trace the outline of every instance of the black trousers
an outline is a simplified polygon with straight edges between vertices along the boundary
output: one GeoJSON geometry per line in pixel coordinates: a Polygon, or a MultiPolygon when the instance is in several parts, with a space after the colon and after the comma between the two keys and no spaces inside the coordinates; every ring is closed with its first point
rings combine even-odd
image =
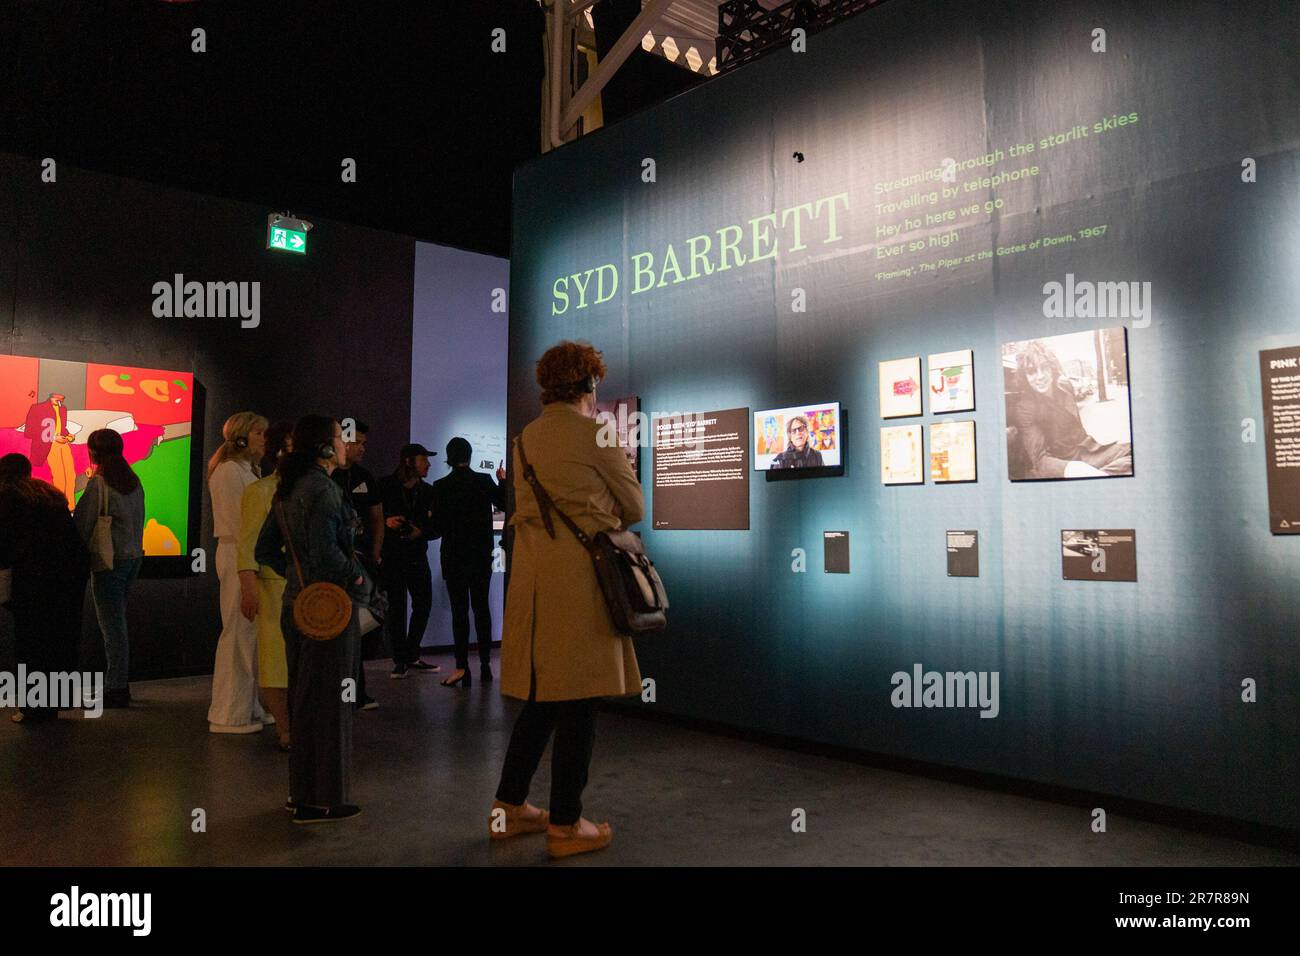
{"type": "Polygon", "coordinates": [[[420,648],[432,608],[433,590],[432,577],[425,552],[414,557],[385,554],[381,567],[389,604],[385,625],[395,663],[410,664],[419,658],[420,648]],[[407,620],[408,598],[410,609],[409,627],[407,620]]]}
{"type": "Polygon", "coordinates": [[[489,556],[479,567],[459,568],[444,568],[443,572],[452,611],[452,625],[457,669],[468,669],[469,614],[472,606],[480,664],[487,667],[490,663],[492,638],[492,625],[489,604],[489,592],[491,581],[491,560],[489,556]]]}
{"type": "Polygon", "coordinates": [[[291,800],[310,807],[335,807],[350,803],[351,791],[353,704],[344,700],[343,681],[354,674],[356,649],[359,638],[358,614],[355,605],[348,627],[333,640],[315,640],[302,635],[295,629],[291,601],[285,601],[281,618],[281,628],[285,639],[289,684],[292,743],[289,762],[291,800]]]}
{"type": "Polygon", "coordinates": [[[568,826],[578,822],[582,811],[581,795],[587,783],[594,742],[597,698],[569,701],[528,701],[516,721],[509,744],[496,797],[502,802],[518,806],[526,801],[532,778],[553,732],[551,795],[549,808],[551,822],[558,826],[568,826]]]}

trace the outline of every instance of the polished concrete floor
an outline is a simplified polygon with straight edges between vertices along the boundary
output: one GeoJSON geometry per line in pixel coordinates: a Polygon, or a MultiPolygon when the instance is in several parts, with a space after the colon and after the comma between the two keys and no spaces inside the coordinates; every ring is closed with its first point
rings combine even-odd
{"type": "MultiPolygon", "coordinates": [[[[288,757],[275,749],[272,730],[250,738],[207,734],[208,677],[134,684],[135,706],[90,721],[68,713],[52,726],[22,727],[0,719],[0,865],[546,865],[543,837],[526,837],[491,845],[486,838],[486,818],[516,705],[502,700],[495,685],[452,690],[440,686],[436,675],[414,674],[403,681],[388,680],[386,661],[369,664],[369,685],[381,709],[357,715],[354,796],[365,810],[357,820],[320,827],[293,827],[284,809],[288,757]],[[206,832],[193,832],[194,810],[206,814],[206,832]]],[[[1113,816],[1106,835],[1092,834],[1085,810],[797,753],[615,714],[602,714],[586,804],[588,817],[612,822],[617,837],[609,850],[556,865],[1297,865],[1296,854],[1113,816]],[[807,810],[807,832],[791,832],[791,811],[807,810]]],[[[546,760],[534,784],[533,799],[545,806],[549,775],[546,760]]]]}

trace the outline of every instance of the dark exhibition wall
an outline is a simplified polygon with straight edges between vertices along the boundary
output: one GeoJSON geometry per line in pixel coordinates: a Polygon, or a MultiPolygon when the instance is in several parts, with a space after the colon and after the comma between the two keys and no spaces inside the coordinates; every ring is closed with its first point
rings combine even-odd
{"type": "MultiPolygon", "coordinates": [[[[220,441],[221,422],[234,411],[254,409],[273,421],[317,411],[367,420],[371,425],[368,463],[377,472],[388,470],[410,433],[412,290],[415,242],[408,237],[317,219],[304,257],[266,250],[266,208],[169,189],[58,165],[56,182],[44,182],[38,159],[0,154],[0,352],[76,362],[101,362],[191,372],[206,394],[201,456],[204,463],[220,441]],[[258,324],[246,328],[240,317],[156,317],[153,287],[156,282],[174,283],[177,273],[186,281],[259,283],[258,324]]],[[[209,499],[203,489],[200,540],[189,545],[207,548],[208,572],[188,578],[143,581],[130,607],[133,679],[210,671],[220,626],[209,499]]],[[[102,649],[92,608],[87,607],[83,665],[90,666],[102,649]]]]}
{"type": "MultiPolygon", "coordinates": [[[[669,631],[637,642],[660,711],[763,732],[1278,826],[1300,828],[1296,789],[1300,538],[1270,528],[1260,351],[1300,346],[1300,92],[1294,58],[1300,31],[1289,2],[1075,5],[897,0],[809,38],[807,53],[781,51],[526,165],[516,172],[507,432],[514,436],[539,410],[532,362],[561,338],[592,340],[611,367],[601,395],[636,394],[647,413],[842,406],[843,476],[773,482],[746,466],[748,530],[660,530],[648,450],[642,469],[649,514],[640,529],[671,594],[669,631]],[[1081,480],[1010,480],[1065,477],[1036,456],[1017,362],[1043,341],[1101,450],[1087,460],[1110,476],[1081,480]],[[905,450],[880,429],[916,425],[928,456],[938,423],[974,420],[977,481],[937,484],[925,457],[919,484],[892,484],[905,450]],[[899,707],[893,674],[923,671],[997,673],[1000,702],[991,720],[972,708],[899,707]],[[974,410],[939,414],[927,372],[888,383],[882,408],[879,362],[972,349],[974,410]],[[1114,580],[1071,580],[1062,532],[1131,529],[1135,549],[1113,546],[1114,580]],[[948,530],[978,531],[978,577],[949,576],[948,530]],[[848,531],[848,574],[824,571],[822,532],[848,531]],[[920,414],[885,419],[919,391],[927,393],[920,414]],[[1124,282],[1127,301],[1095,284],[1124,282]]],[[[707,489],[693,519],[711,520],[707,489]]]]}

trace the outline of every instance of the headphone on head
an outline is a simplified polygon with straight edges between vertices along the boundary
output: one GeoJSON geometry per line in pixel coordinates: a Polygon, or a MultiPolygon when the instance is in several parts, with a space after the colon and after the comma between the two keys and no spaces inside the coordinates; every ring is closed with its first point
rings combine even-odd
{"type": "Polygon", "coordinates": [[[241,450],[246,449],[249,444],[247,436],[239,436],[232,441],[235,447],[241,450]]]}
{"type": "Polygon", "coordinates": [[[322,443],[318,446],[317,455],[320,458],[331,458],[335,457],[335,449],[332,439],[331,441],[322,443]]]}

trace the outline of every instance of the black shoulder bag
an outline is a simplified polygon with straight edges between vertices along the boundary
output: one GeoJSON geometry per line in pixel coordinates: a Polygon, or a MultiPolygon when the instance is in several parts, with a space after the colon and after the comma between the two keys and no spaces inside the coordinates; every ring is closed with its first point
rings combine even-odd
{"type": "Polygon", "coordinates": [[[525,479],[529,484],[538,502],[543,523],[549,536],[554,539],[555,533],[550,513],[553,509],[592,557],[595,573],[616,630],[628,636],[665,629],[668,603],[664,586],[650,558],[645,552],[640,537],[628,530],[599,531],[593,536],[588,535],[558,507],[542,486],[526,457],[521,435],[516,441],[525,479]]]}

